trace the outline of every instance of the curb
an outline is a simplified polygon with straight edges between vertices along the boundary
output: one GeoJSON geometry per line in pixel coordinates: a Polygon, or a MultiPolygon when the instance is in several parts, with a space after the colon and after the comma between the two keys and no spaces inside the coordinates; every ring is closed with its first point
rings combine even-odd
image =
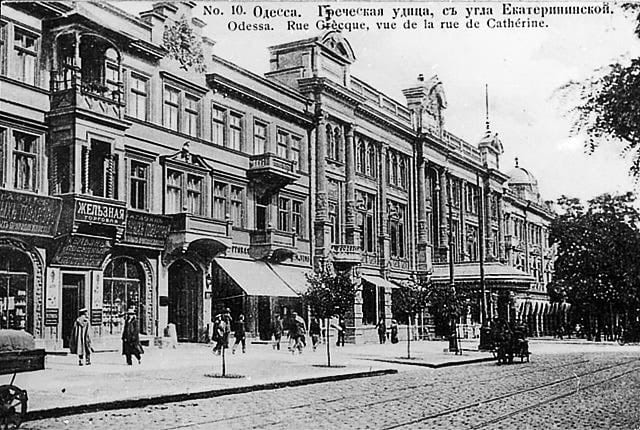
{"type": "Polygon", "coordinates": [[[197,392],[162,395],[122,400],[115,400],[83,405],[58,407],[27,412],[24,421],[31,421],[44,419],[57,418],[65,416],[119,409],[139,408],[152,405],[210,398],[258,391],[273,390],[288,387],[295,387],[320,383],[388,375],[398,373],[397,369],[381,369],[383,370],[366,371],[293,380],[219,389],[208,390],[197,392]]]}
{"type": "Polygon", "coordinates": [[[395,359],[373,358],[368,358],[367,360],[412,366],[425,367],[437,369],[440,368],[464,365],[472,364],[491,361],[495,361],[495,358],[491,357],[481,357],[483,358],[478,358],[466,360],[448,362],[440,363],[432,363],[412,361],[405,359],[395,359]]]}

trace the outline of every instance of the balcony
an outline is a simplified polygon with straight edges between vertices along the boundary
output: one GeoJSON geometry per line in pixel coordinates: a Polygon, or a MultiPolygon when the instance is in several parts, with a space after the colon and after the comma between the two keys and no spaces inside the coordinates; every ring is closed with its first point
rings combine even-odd
{"type": "Polygon", "coordinates": [[[174,253],[180,253],[193,252],[197,254],[205,261],[209,261],[224,251],[231,246],[232,240],[230,236],[232,225],[231,220],[218,220],[195,215],[188,213],[179,213],[171,216],[172,220],[170,230],[165,249],[165,258],[174,253]]]}
{"type": "Polygon", "coordinates": [[[331,253],[333,260],[334,264],[352,265],[356,265],[361,263],[362,257],[362,252],[359,245],[349,244],[332,244],[331,247],[331,253]]]}
{"type": "Polygon", "coordinates": [[[122,81],[109,87],[101,82],[84,79],[80,68],[68,66],[63,70],[52,70],[51,75],[51,111],[69,111],[82,110],[119,120],[123,119],[125,103],[122,99],[123,89],[122,81]]]}
{"type": "Polygon", "coordinates": [[[278,231],[271,228],[264,230],[258,230],[250,232],[250,244],[249,253],[252,258],[261,260],[266,259],[277,261],[281,261],[291,257],[297,253],[296,234],[294,233],[278,231]]]}
{"type": "Polygon", "coordinates": [[[271,191],[281,188],[286,185],[294,182],[301,177],[296,171],[296,165],[294,161],[285,159],[271,153],[252,155],[249,160],[249,167],[247,175],[250,179],[263,188],[263,191],[271,191]]]}

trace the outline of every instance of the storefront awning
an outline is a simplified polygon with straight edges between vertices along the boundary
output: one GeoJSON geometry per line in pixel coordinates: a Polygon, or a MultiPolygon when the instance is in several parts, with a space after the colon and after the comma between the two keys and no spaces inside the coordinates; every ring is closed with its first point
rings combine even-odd
{"type": "MultiPolygon", "coordinates": [[[[499,287],[500,284],[509,285],[518,284],[524,288],[535,281],[534,277],[522,271],[510,266],[496,262],[488,262],[484,264],[484,277],[486,282],[499,287]]],[[[480,274],[479,263],[459,263],[454,265],[454,281],[457,283],[480,283],[480,274]]],[[[434,265],[433,274],[431,278],[432,282],[437,283],[450,282],[449,265],[434,265]]]]}
{"type": "Polygon", "coordinates": [[[306,274],[312,272],[311,268],[307,267],[301,267],[278,264],[268,264],[274,271],[288,286],[290,288],[299,294],[306,292],[309,286],[307,281],[306,274]]]}
{"type": "Polygon", "coordinates": [[[254,296],[287,297],[298,297],[295,291],[288,287],[286,283],[276,275],[276,274],[264,261],[250,261],[221,258],[215,258],[215,262],[245,291],[247,295],[254,296]]]}
{"type": "Polygon", "coordinates": [[[399,286],[395,284],[388,281],[381,277],[373,275],[362,275],[362,279],[377,286],[391,289],[395,288],[399,288],[399,286]]]}

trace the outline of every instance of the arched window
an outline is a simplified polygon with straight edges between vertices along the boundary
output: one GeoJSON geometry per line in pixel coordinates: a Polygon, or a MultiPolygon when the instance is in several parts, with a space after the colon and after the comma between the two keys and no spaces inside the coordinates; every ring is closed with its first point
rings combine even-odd
{"type": "Polygon", "coordinates": [[[377,176],[376,175],[376,164],[377,166],[376,157],[376,153],[375,146],[373,143],[369,143],[368,146],[368,151],[367,158],[368,156],[367,169],[367,174],[373,177],[377,176]]]}
{"type": "Polygon", "coordinates": [[[400,169],[399,176],[400,174],[399,180],[399,184],[401,188],[406,189],[407,185],[406,176],[406,162],[404,158],[405,157],[400,157],[400,169]]]}
{"type": "Polygon", "coordinates": [[[32,290],[33,278],[32,274],[33,272],[32,264],[28,256],[22,252],[18,252],[13,248],[0,248],[0,329],[14,329],[19,330],[23,329],[33,334],[33,294],[32,290]]]}
{"type": "Polygon", "coordinates": [[[395,154],[392,154],[391,161],[391,182],[394,186],[398,184],[398,162],[397,158],[395,154]]]}
{"type": "Polygon", "coordinates": [[[360,173],[364,173],[365,154],[364,143],[362,139],[358,139],[357,142],[356,147],[356,151],[355,170],[360,173]]]}
{"type": "Polygon", "coordinates": [[[119,257],[109,263],[104,272],[103,299],[103,327],[109,334],[121,334],[124,322],[124,318],[128,309],[133,308],[136,312],[140,326],[140,333],[146,333],[146,310],[144,274],[141,267],[134,259],[127,257],[119,257]]]}
{"type": "Polygon", "coordinates": [[[343,147],[341,128],[337,126],[334,131],[334,145],[332,157],[335,160],[341,161],[341,151],[343,147]]]}
{"type": "Polygon", "coordinates": [[[332,128],[330,124],[327,124],[326,129],[326,138],[327,158],[332,159],[335,151],[334,147],[335,145],[335,141],[334,143],[332,128]]]}

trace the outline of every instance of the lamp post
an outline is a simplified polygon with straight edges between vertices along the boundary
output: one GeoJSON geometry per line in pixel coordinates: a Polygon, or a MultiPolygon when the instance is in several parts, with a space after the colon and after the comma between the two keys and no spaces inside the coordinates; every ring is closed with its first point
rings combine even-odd
{"type": "Polygon", "coordinates": [[[457,335],[455,308],[456,296],[454,266],[454,250],[453,225],[452,210],[451,181],[448,174],[446,176],[446,183],[442,184],[447,187],[448,222],[448,239],[449,275],[451,298],[452,302],[451,305],[449,347],[449,351],[456,353],[456,355],[462,352],[458,346],[457,335]]]}
{"type": "Polygon", "coordinates": [[[479,260],[480,282],[480,287],[482,296],[481,303],[481,322],[480,337],[478,349],[481,350],[488,350],[491,348],[490,331],[490,323],[488,319],[487,308],[487,295],[485,283],[484,260],[485,233],[484,218],[484,203],[483,194],[478,173],[476,173],[476,186],[478,190],[477,197],[478,220],[479,230],[479,260]]]}

